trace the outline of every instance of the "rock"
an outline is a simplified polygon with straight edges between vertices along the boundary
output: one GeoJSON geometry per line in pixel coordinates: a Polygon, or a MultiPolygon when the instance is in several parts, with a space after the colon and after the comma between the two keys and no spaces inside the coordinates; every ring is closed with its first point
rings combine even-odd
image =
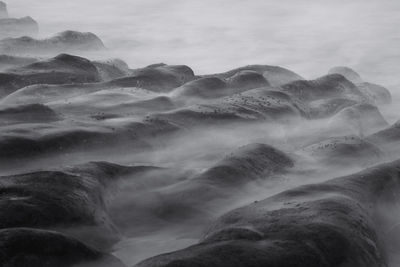
{"type": "Polygon", "coordinates": [[[22,36],[33,36],[37,35],[39,31],[39,27],[37,22],[33,18],[29,17],[17,18],[6,18],[0,19],[0,34],[3,40],[0,40],[0,53],[4,53],[8,54],[13,52],[13,49],[19,49],[13,46],[22,45],[20,46],[26,45],[26,41],[30,39],[26,37],[17,39],[20,42],[12,42],[13,39],[3,39],[4,38],[14,38],[22,36]],[[8,48],[6,47],[8,43],[8,48]]]}
{"type": "Polygon", "coordinates": [[[188,220],[199,222],[208,221],[219,203],[226,202],[236,198],[238,194],[243,193],[244,188],[252,182],[274,182],[274,175],[279,175],[284,173],[294,166],[294,162],[292,158],[285,153],[271,146],[263,144],[251,144],[239,148],[203,172],[183,181],[158,190],[153,190],[147,194],[143,194],[131,198],[128,202],[120,203],[111,210],[112,218],[123,228],[128,228],[133,224],[144,231],[155,230],[153,225],[148,225],[147,221],[157,222],[158,227],[164,227],[171,224],[181,223],[188,220]],[[126,213],[128,209],[132,212],[126,213]]]}
{"type": "Polygon", "coordinates": [[[234,186],[238,186],[247,182],[262,178],[263,176],[267,177],[273,174],[282,172],[286,169],[290,168],[294,166],[294,161],[287,155],[283,152],[271,146],[263,144],[251,144],[237,149],[234,153],[228,156],[206,171],[199,176],[193,179],[193,181],[199,181],[217,186],[225,187],[234,186]]]}
{"type": "Polygon", "coordinates": [[[191,81],[177,88],[173,91],[173,95],[177,97],[188,98],[201,98],[206,99],[222,97],[228,95],[231,90],[227,88],[226,83],[220,79],[215,77],[208,77],[206,78],[202,78],[191,81]]]}
{"type": "Polygon", "coordinates": [[[224,215],[211,225],[198,244],[179,251],[169,253],[154,257],[135,265],[139,267],[158,267],[167,266],[171,267],[202,266],[230,267],[259,266],[288,266],[307,267],[350,266],[354,267],[375,266],[386,266],[385,252],[378,236],[380,232],[372,216],[376,214],[380,206],[389,203],[398,203],[399,199],[397,192],[400,188],[400,178],[399,173],[400,161],[380,165],[352,175],[338,178],[322,183],[302,186],[289,190],[268,198],[232,211],[224,215]]]}
{"type": "Polygon", "coordinates": [[[317,143],[306,146],[300,151],[303,153],[314,158],[318,162],[331,165],[341,165],[348,166],[352,165],[365,166],[369,166],[377,162],[383,158],[383,152],[375,145],[357,136],[342,136],[340,137],[333,137],[317,143]]]}
{"type": "Polygon", "coordinates": [[[245,70],[238,72],[234,75],[228,78],[227,79],[227,84],[232,87],[234,88],[238,88],[239,89],[238,93],[248,90],[256,88],[271,86],[270,85],[269,83],[263,75],[255,71],[245,70]]]}
{"type": "Polygon", "coordinates": [[[358,87],[343,76],[339,74],[330,74],[311,81],[307,81],[303,80],[297,81],[283,85],[282,88],[283,91],[289,93],[303,101],[313,101],[321,99],[336,98],[343,98],[352,99],[358,101],[364,101],[366,98],[366,96],[362,94],[358,87]]]}
{"type": "Polygon", "coordinates": [[[5,55],[0,55],[0,70],[1,72],[5,72],[8,70],[7,69],[20,67],[26,65],[28,65],[38,61],[38,59],[29,57],[21,57],[5,55]]]}
{"type": "Polygon", "coordinates": [[[1,187],[2,197],[0,203],[2,215],[8,214],[0,219],[0,230],[14,228],[22,228],[26,227],[45,230],[55,230],[67,236],[72,237],[95,249],[102,251],[108,251],[121,237],[120,233],[109,214],[113,208],[111,205],[121,192],[120,188],[132,190],[138,193],[146,188],[146,186],[165,185],[169,183],[177,182],[177,171],[149,166],[125,166],[104,162],[92,162],[84,164],[72,166],[54,170],[40,171],[1,177],[3,183],[1,187]]]}
{"type": "Polygon", "coordinates": [[[343,75],[347,79],[352,82],[357,84],[358,83],[362,83],[363,81],[360,75],[352,69],[348,67],[339,66],[337,67],[331,68],[328,73],[331,74],[338,74],[343,75]]]}
{"type": "Polygon", "coordinates": [[[397,122],[389,126],[366,137],[367,140],[381,147],[386,151],[388,152],[392,152],[398,150],[398,146],[400,141],[400,121],[397,121],[397,122]]]}
{"type": "Polygon", "coordinates": [[[125,266],[118,260],[112,256],[98,251],[72,238],[53,231],[48,231],[26,228],[12,228],[0,230],[0,265],[10,267],[41,267],[45,266],[52,267],[58,267],[89,266],[98,266],[121,267],[125,266]]]}
{"type": "Polygon", "coordinates": [[[279,86],[291,82],[298,80],[303,80],[303,78],[297,74],[287,69],[275,66],[261,65],[250,65],[243,67],[239,68],[223,73],[216,74],[204,75],[204,77],[208,77],[212,76],[217,77],[222,79],[226,79],[231,77],[242,71],[251,71],[256,72],[262,75],[268,82],[272,86],[279,86]]]}
{"type": "Polygon", "coordinates": [[[41,104],[30,104],[28,105],[13,106],[3,107],[0,108],[0,125],[9,124],[24,123],[45,122],[49,122],[53,121],[58,120],[58,116],[53,110],[46,106],[41,104]]]}
{"type": "Polygon", "coordinates": [[[73,31],[64,31],[50,38],[40,40],[29,37],[9,38],[0,40],[0,53],[3,53],[11,55],[37,55],[53,56],[60,53],[81,53],[93,51],[100,51],[106,49],[103,43],[95,34],[87,32],[86,33],[73,31]]]}
{"type": "Polygon", "coordinates": [[[52,37],[51,36],[50,42],[58,44],[61,44],[81,50],[86,51],[92,50],[93,51],[106,49],[104,45],[100,38],[94,34],[89,32],[65,31],[59,33],[52,37]]]}
{"type": "Polygon", "coordinates": [[[370,103],[377,105],[389,104],[391,101],[391,95],[388,89],[384,88],[383,86],[377,85],[372,83],[364,82],[360,75],[352,69],[347,67],[333,67],[329,72],[329,74],[338,74],[342,75],[347,79],[356,85],[362,93],[366,96],[370,103]]]}
{"type": "Polygon", "coordinates": [[[371,104],[364,103],[355,105],[345,108],[339,112],[331,118],[329,123],[331,129],[335,129],[337,131],[341,129],[342,133],[355,134],[360,136],[369,135],[379,130],[386,128],[388,125],[387,121],[384,118],[377,107],[371,104]]]}
{"type": "Polygon", "coordinates": [[[366,82],[364,82],[357,84],[357,85],[361,92],[369,98],[371,103],[377,105],[383,105],[390,104],[391,102],[391,94],[389,90],[382,86],[366,82]]]}
{"type": "Polygon", "coordinates": [[[46,229],[54,229],[74,237],[98,249],[107,249],[119,240],[120,236],[108,214],[107,205],[116,188],[118,179],[124,176],[137,172],[137,167],[128,167],[106,162],[93,162],[91,163],[68,167],[59,170],[43,171],[1,177],[3,183],[0,189],[2,193],[2,198],[0,203],[1,209],[0,229],[23,227],[46,229]]]}
{"type": "Polygon", "coordinates": [[[81,83],[96,82],[100,81],[100,75],[96,67],[87,59],[66,54],[61,54],[48,60],[40,61],[24,66],[8,70],[7,73],[0,73],[0,96],[5,96],[23,87],[35,84],[68,84],[81,83]]]}
{"type": "Polygon", "coordinates": [[[272,122],[283,122],[298,118],[305,117],[307,111],[297,101],[292,99],[288,94],[272,90],[268,87],[266,88],[259,88],[246,91],[240,94],[237,94],[203,104],[193,105],[162,113],[156,113],[149,116],[150,119],[159,119],[168,121],[168,122],[186,127],[197,127],[201,125],[215,125],[215,123],[220,125],[238,122],[271,121],[272,122]]]}
{"type": "Polygon", "coordinates": [[[127,76],[131,74],[131,70],[130,70],[128,65],[123,61],[119,59],[109,59],[111,60],[97,61],[93,61],[93,63],[97,68],[103,81],[107,81],[127,76]]]}
{"type": "MultiPolygon", "coordinates": [[[[72,66],[68,71],[71,74],[65,75],[68,68],[59,69],[58,65],[51,66],[48,64],[47,71],[43,69],[40,73],[34,74],[38,70],[33,69],[31,73],[24,71],[32,66],[26,66],[9,70],[5,73],[0,73],[0,91],[3,87],[3,96],[10,95],[3,100],[3,103],[21,104],[42,103],[59,100],[104,90],[127,88],[140,88],[155,92],[168,92],[186,82],[187,80],[194,79],[194,75],[190,68],[183,66],[165,66],[154,68],[148,68],[130,71],[127,77],[125,70],[123,62],[118,61],[114,61],[107,63],[92,62],[86,59],[70,55],[62,54],[53,59],[49,59],[49,63],[59,58],[64,59],[71,58],[80,59],[81,63],[77,62],[75,67],[72,66]],[[120,75],[126,76],[109,81],[107,79],[120,75]],[[16,89],[24,88],[17,92],[13,93],[16,89]],[[30,79],[33,75],[38,79],[30,79]],[[57,86],[53,86],[50,84],[61,84],[57,86]],[[80,70],[80,67],[87,66],[80,70]]],[[[37,65],[43,65],[46,61],[40,62],[37,65]]],[[[69,63],[74,60],[68,60],[69,63]]]]}
{"type": "MultiPolygon", "coordinates": [[[[99,91],[109,88],[100,83],[87,83],[83,84],[79,83],[77,84],[62,84],[58,85],[40,84],[29,85],[25,87],[21,88],[6,96],[2,99],[1,103],[6,104],[20,105],[40,103],[46,103],[55,101],[59,101],[92,93],[93,92],[99,91]]],[[[10,76],[9,75],[3,75],[6,77],[10,76]]],[[[21,86],[25,86],[21,82],[21,86]]],[[[11,76],[14,77],[19,77],[17,76],[11,76]]]]}
{"type": "Polygon", "coordinates": [[[312,119],[328,118],[336,114],[345,108],[358,104],[359,103],[355,100],[348,99],[346,98],[339,97],[337,98],[322,99],[314,101],[313,101],[309,103],[310,109],[310,115],[312,119]]]}
{"type": "MultiPolygon", "coordinates": [[[[157,94],[143,89],[135,88],[110,88],[80,95],[79,94],[73,97],[70,97],[68,101],[64,101],[61,96],[66,96],[74,92],[65,92],[61,93],[59,99],[56,101],[48,103],[49,106],[58,112],[67,115],[82,116],[83,114],[87,116],[89,115],[97,120],[103,120],[115,118],[132,117],[142,118],[144,116],[150,113],[168,111],[176,108],[175,102],[166,96],[160,96],[157,94]]],[[[83,92],[86,89],[82,87],[80,88],[83,92]]],[[[68,90],[65,86],[64,90],[68,90]]]]}
{"type": "Polygon", "coordinates": [[[77,121],[65,120],[58,123],[17,124],[10,127],[2,127],[0,133],[0,161],[2,165],[21,160],[31,160],[46,156],[61,156],[71,153],[95,151],[119,148],[123,150],[138,151],[142,151],[149,148],[148,142],[161,135],[165,137],[181,129],[177,126],[162,120],[148,120],[144,122],[135,120],[130,120],[114,123],[102,123],[92,118],[88,121],[77,121]]]}
{"type": "Polygon", "coordinates": [[[169,92],[173,89],[178,87],[195,78],[193,71],[188,66],[182,65],[156,65],[158,66],[153,66],[135,70],[132,70],[132,74],[130,76],[118,79],[113,80],[108,83],[109,86],[130,87],[137,87],[157,92],[169,92]]]}

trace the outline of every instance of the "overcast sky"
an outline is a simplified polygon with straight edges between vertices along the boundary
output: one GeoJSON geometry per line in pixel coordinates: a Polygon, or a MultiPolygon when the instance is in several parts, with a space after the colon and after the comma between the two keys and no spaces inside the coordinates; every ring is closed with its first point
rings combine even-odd
{"type": "Polygon", "coordinates": [[[110,49],[110,56],[118,56],[124,59],[134,68],[158,62],[189,65],[198,73],[206,73],[222,71],[249,64],[265,64],[285,66],[308,78],[323,75],[333,65],[347,65],[354,68],[369,79],[387,84],[396,84],[400,82],[397,77],[400,70],[399,42],[400,38],[400,1],[396,0],[226,0],[48,0],[8,0],[9,14],[17,17],[30,15],[40,23],[42,37],[66,29],[94,32],[99,35],[110,49]]]}

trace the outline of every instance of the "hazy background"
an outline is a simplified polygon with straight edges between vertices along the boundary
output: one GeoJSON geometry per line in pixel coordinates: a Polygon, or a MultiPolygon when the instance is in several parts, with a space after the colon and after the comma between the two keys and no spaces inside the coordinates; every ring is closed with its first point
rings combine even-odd
{"type": "Polygon", "coordinates": [[[109,56],[119,56],[125,60],[134,68],[158,62],[189,65],[198,73],[206,73],[223,71],[244,65],[257,63],[285,66],[308,78],[312,78],[324,74],[333,65],[349,65],[371,80],[387,85],[399,84],[398,75],[400,59],[399,45],[400,35],[400,1],[396,0],[251,0],[81,0],[8,0],[9,12],[13,16],[21,16],[30,15],[40,23],[41,35],[45,36],[67,29],[93,32],[99,35],[111,51],[109,56]]]}

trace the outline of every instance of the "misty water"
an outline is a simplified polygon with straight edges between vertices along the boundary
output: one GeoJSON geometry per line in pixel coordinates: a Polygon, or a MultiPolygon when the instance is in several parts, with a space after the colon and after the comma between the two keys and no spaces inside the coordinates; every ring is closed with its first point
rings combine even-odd
{"type": "Polygon", "coordinates": [[[68,29],[94,32],[100,36],[110,50],[109,55],[119,56],[128,62],[132,69],[159,62],[170,64],[188,64],[199,74],[220,72],[250,64],[268,64],[286,67],[310,79],[324,75],[331,66],[342,65],[354,68],[364,77],[387,86],[399,84],[397,77],[399,56],[398,48],[400,37],[399,28],[400,3],[394,0],[382,1],[375,0],[329,1],[287,0],[283,2],[255,0],[245,2],[237,0],[207,0],[203,1],[187,0],[168,1],[164,0],[128,0],[112,1],[100,0],[42,1],[11,0],[9,7],[10,13],[18,17],[29,15],[37,19],[40,24],[40,35],[45,36],[68,29]]]}

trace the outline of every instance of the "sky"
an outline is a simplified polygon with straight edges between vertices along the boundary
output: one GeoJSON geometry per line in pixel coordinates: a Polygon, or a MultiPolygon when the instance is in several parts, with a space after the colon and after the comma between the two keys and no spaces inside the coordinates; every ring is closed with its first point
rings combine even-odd
{"type": "Polygon", "coordinates": [[[40,23],[42,38],[67,29],[92,32],[98,35],[109,49],[109,56],[124,59],[133,68],[161,62],[169,64],[186,64],[193,68],[196,73],[201,74],[226,71],[238,67],[251,64],[277,65],[291,69],[306,78],[314,78],[325,74],[333,66],[344,65],[354,68],[367,80],[387,85],[400,85],[400,80],[397,76],[400,70],[400,52],[399,48],[400,34],[400,1],[393,0],[248,0],[92,0],[8,0],[9,12],[14,18],[29,15],[40,23]]]}

